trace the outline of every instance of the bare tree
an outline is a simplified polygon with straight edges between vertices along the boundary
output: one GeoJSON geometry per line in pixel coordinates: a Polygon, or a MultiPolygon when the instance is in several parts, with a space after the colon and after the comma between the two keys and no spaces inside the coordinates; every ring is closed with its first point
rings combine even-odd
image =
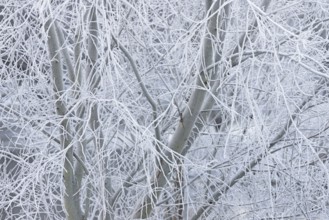
{"type": "Polygon", "coordinates": [[[168,219],[300,219],[328,218],[328,132],[328,43],[329,5],[324,1],[219,0],[191,1],[44,1],[11,0],[0,4],[0,67],[0,155],[1,177],[0,215],[5,219],[131,219],[135,218],[168,219]]]}

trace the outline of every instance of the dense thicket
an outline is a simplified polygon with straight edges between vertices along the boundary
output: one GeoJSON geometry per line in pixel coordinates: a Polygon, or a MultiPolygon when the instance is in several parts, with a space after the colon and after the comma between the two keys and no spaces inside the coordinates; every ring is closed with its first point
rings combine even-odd
{"type": "Polygon", "coordinates": [[[130,219],[134,218],[173,219],[326,219],[329,215],[328,128],[329,124],[328,101],[328,44],[329,6],[326,0],[311,1],[289,0],[276,1],[266,0],[210,0],[150,1],[146,0],[110,1],[49,1],[9,0],[0,4],[0,216],[4,219],[130,219]]]}

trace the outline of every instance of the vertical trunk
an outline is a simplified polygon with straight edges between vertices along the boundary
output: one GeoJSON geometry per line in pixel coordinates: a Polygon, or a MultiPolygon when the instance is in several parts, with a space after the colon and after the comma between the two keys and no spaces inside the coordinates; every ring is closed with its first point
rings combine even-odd
{"type": "MultiPolygon", "coordinates": [[[[101,129],[101,125],[99,115],[99,107],[97,103],[90,103],[91,107],[90,109],[89,128],[93,131],[94,135],[94,145],[99,156],[99,169],[102,174],[105,175],[104,181],[101,186],[101,188],[104,194],[103,209],[101,214],[103,218],[108,220],[113,219],[113,210],[109,207],[110,197],[109,193],[112,191],[111,180],[109,176],[109,171],[107,168],[107,161],[106,157],[102,157],[103,153],[102,153],[104,146],[104,135],[101,129]]],[[[97,20],[97,11],[95,6],[92,6],[89,13],[89,28],[87,44],[88,46],[88,67],[86,73],[89,90],[94,94],[96,94],[101,80],[101,76],[99,71],[97,71],[97,61],[99,56],[98,49],[98,40],[99,28],[97,20]]]]}
{"type": "Polygon", "coordinates": [[[79,202],[79,198],[76,198],[75,180],[73,166],[73,147],[71,146],[72,142],[68,119],[65,118],[67,111],[65,104],[62,97],[64,93],[63,74],[61,58],[59,51],[59,41],[54,21],[50,18],[45,25],[45,29],[48,34],[48,39],[47,41],[49,54],[51,62],[52,78],[54,94],[55,105],[57,114],[62,120],[60,124],[60,139],[62,147],[66,151],[65,156],[63,175],[64,181],[65,190],[64,199],[64,204],[68,220],[77,220],[81,219],[81,211],[79,202]]]}
{"type": "MultiPolygon", "coordinates": [[[[202,50],[199,71],[196,83],[196,88],[193,92],[189,100],[188,104],[183,113],[181,119],[169,144],[169,147],[180,155],[185,146],[199,114],[208,90],[209,89],[210,79],[215,73],[213,68],[209,69],[207,68],[213,64],[216,55],[214,47],[214,41],[218,36],[219,25],[222,19],[220,9],[225,4],[229,4],[223,0],[218,0],[214,2],[210,1],[206,1],[206,9],[209,15],[206,33],[203,39],[202,50]]],[[[145,218],[149,217],[152,210],[153,210],[154,204],[161,193],[161,188],[164,187],[167,182],[170,178],[171,168],[170,162],[162,161],[161,168],[157,173],[152,188],[151,196],[147,196],[135,214],[135,218],[145,218]]],[[[171,152],[167,152],[165,156],[167,159],[173,163],[175,159],[171,152]]]]}

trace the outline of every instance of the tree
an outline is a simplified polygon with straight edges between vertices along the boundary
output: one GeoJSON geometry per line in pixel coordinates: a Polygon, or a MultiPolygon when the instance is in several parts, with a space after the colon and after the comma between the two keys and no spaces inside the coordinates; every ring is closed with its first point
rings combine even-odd
{"type": "Polygon", "coordinates": [[[240,1],[226,0],[184,1],[44,1],[9,1],[0,5],[1,43],[0,127],[1,133],[0,161],[2,172],[0,214],[8,219],[24,218],[33,219],[123,219],[142,218],[165,219],[266,219],[328,217],[328,136],[328,20],[328,6],[327,2],[254,0],[240,1]]]}

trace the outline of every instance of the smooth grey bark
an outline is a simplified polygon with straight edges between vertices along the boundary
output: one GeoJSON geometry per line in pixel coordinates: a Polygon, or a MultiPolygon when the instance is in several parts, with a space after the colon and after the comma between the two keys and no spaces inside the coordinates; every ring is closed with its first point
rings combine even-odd
{"type": "Polygon", "coordinates": [[[203,39],[202,50],[200,65],[195,88],[183,113],[169,144],[170,151],[167,151],[163,157],[168,161],[162,160],[161,164],[161,168],[157,173],[153,183],[151,195],[146,197],[135,213],[133,218],[145,218],[149,217],[155,203],[161,192],[161,188],[164,187],[170,178],[171,174],[171,163],[174,163],[175,159],[173,152],[180,154],[185,146],[197,119],[209,88],[211,74],[215,74],[213,69],[208,69],[208,67],[214,63],[215,53],[213,39],[216,39],[218,31],[220,18],[220,9],[227,1],[218,1],[211,4],[207,0],[206,9],[207,13],[209,13],[209,18],[207,22],[207,28],[206,33],[203,39]]]}
{"type": "MultiPolygon", "coordinates": [[[[210,1],[206,1],[207,12],[211,8],[211,17],[208,21],[208,27],[209,33],[206,34],[204,38],[203,49],[203,54],[201,62],[201,67],[198,79],[196,85],[197,87],[192,94],[189,100],[188,106],[183,113],[181,119],[179,126],[177,127],[169,145],[170,148],[175,152],[181,154],[184,149],[183,156],[187,153],[189,147],[185,150],[185,146],[191,136],[192,129],[198,134],[203,125],[200,120],[198,124],[196,122],[200,118],[199,114],[202,109],[211,109],[215,101],[213,97],[209,96],[204,104],[204,99],[206,99],[207,90],[209,85],[209,78],[215,79],[214,78],[218,77],[218,71],[220,71],[223,77],[227,71],[227,68],[218,67],[216,63],[220,62],[222,56],[221,51],[222,48],[218,48],[218,52],[214,52],[213,43],[213,37],[219,37],[222,42],[225,40],[225,31],[228,25],[226,22],[220,23],[223,18],[219,18],[215,15],[220,7],[227,6],[223,8],[228,16],[229,12],[229,5],[224,5],[226,1],[218,1],[214,2],[210,1]],[[221,32],[217,33],[220,24],[221,24],[221,32]]],[[[135,214],[135,218],[141,217],[142,218],[148,218],[153,208],[153,204],[162,191],[158,191],[152,192],[152,196],[146,198],[142,206],[135,214]]],[[[153,188],[163,187],[167,182],[169,178],[170,166],[169,162],[164,162],[161,167],[161,169],[158,173],[153,188]]],[[[244,48],[244,42],[247,34],[245,34],[240,37],[239,43],[232,53],[238,52],[239,48],[244,48]]],[[[264,0],[262,6],[266,11],[271,1],[269,0],[264,0]]],[[[173,162],[172,154],[167,152],[166,158],[173,162]]],[[[254,30],[257,26],[256,21],[249,29],[254,30]]],[[[220,81],[218,79],[213,88],[217,88],[220,81]]],[[[190,139],[188,145],[188,147],[195,141],[190,139]]],[[[214,94],[219,93],[213,89],[214,94]]],[[[206,119],[208,116],[204,115],[206,119]]],[[[193,139],[195,139],[197,134],[193,139]]]]}
{"type": "MultiPolygon", "coordinates": [[[[82,189],[82,180],[85,175],[89,175],[89,172],[86,172],[82,165],[79,165],[85,162],[85,152],[87,144],[86,138],[82,129],[86,126],[84,120],[86,109],[82,102],[78,107],[76,113],[77,117],[81,119],[81,123],[79,121],[75,127],[75,132],[77,135],[78,142],[77,144],[76,151],[78,156],[82,161],[80,164],[76,163],[75,165],[75,169],[76,183],[77,189],[82,189]]],[[[70,79],[73,83],[73,99],[78,100],[81,96],[81,91],[82,81],[83,77],[81,69],[81,47],[82,45],[81,40],[82,40],[81,33],[81,29],[82,28],[78,27],[75,35],[74,58],[74,78],[70,79]]],[[[88,218],[90,206],[90,193],[91,187],[89,182],[88,184],[87,191],[87,195],[85,198],[83,205],[84,215],[84,219],[88,218]]],[[[80,190],[79,193],[80,195],[80,190]]]]}
{"type": "MultiPolygon", "coordinates": [[[[245,48],[245,42],[246,38],[250,38],[251,36],[256,34],[256,28],[258,25],[255,20],[248,28],[248,33],[243,33],[239,38],[239,42],[229,54],[223,58],[229,58],[228,62],[232,65],[228,66],[224,64],[223,60],[219,59],[218,56],[222,56],[222,54],[218,54],[214,63],[207,68],[216,68],[216,72],[220,72],[224,78],[218,79],[212,84],[211,93],[207,96],[202,108],[201,112],[190,136],[187,144],[182,151],[182,155],[186,155],[192,146],[192,145],[198,136],[199,132],[204,128],[204,121],[207,121],[212,113],[215,112],[211,110],[215,102],[214,97],[217,97],[219,93],[219,89],[218,89],[224,80],[231,80],[234,76],[228,77],[229,69],[234,67],[239,64],[238,55],[239,57],[239,51],[243,52],[245,48]]],[[[266,12],[271,2],[271,0],[263,0],[261,6],[266,12]]],[[[249,56],[243,60],[243,61],[248,60],[249,56]]],[[[244,53],[243,56],[248,55],[244,53]]],[[[226,30],[223,27],[222,30],[226,30]]],[[[220,114],[219,117],[223,117],[220,114]]],[[[227,11],[229,9],[224,9],[227,11]]]]}
{"type": "MultiPolygon", "coordinates": [[[[98,48],[98,42],[99,28],[97,18],[97,11],[95,6],[92,6],[89,11],[88,20],[89,25],[88,29],[87,50],[88,55],[86,72],[85,75],[87,79],[89,89],[93,94],[97,93],[101,79],[100,72],[97,71],[97,61],[99,57],[98,48]]],[[[95,149],[100,157],[102,154],[101,152],[105,146],[104,145],[104,134],[101,128],[101,124],[99,116],[99,108],[97,103],[90,103],[89,126],[93,133],[94,134],[93,139],[95,149]]],[[[102,158],[99,158],[99,168],[106,176],[105,180],[102,184],[106,191],[106,201],[103,201],[107,204],[106,206],[106,210],[102,210],[100,215],[104,218],[108,220],[113,219],[113,211],[111,207],[108,207],[108,202],[110,199],[109,194],[112,190],[112,188],[109,169],[108,171],[107,167],[107,158],[103,162],[102,158]]],[[[85,203],[86,208],[90,205],[90,201],[87,197],[85,203]]],[[[76,48],[76,52],[78,52],[80,48],[76,48]]],[[[84,109],[87,107],[83,107],[84,109]]]]}
{"type": "Polygon", "coordinates": [[[62,62],[58,37],[55,24],[53,20],[49,19],[45,25],[45,31],[47,32],[48,36],[47,42],[49,55],[51,63],[53,85],[55,105],[57,114],[61,117],[60,128],[60,140],[62,147],[66,152],[65,154],[63,176],[65,189],[64,200],[64,204],[67,215],[67,219],[72,220],[78,220],[82,218],[81,210],[79,202],[79,198],[77,199],[75,195],[76,191],[75,186],[75,180],[73,166],[73,150],[72,141],[69,122],[66,116],[67,111],[66,106],[63,100],[64,91],[63,78],[62,62]]]}
{"type": "Polygon", "coordinates": [[[100,73],[96,71],[97,67],[98,50],[97,46],[98,42],[98,33],[97,14],[96,7],[92,6],[89,13],[89,17],[88,21],[89,25],[88,30],[87,48],[88,52],[88,59],[87,78],[87,82],[89,82],[89,87],[92,93],[96,92],[100,82],[101,78],[100,73]]]}
{"type": "MultiPolygon", "coordinates": [[[[193,133],[194,128],[196,128],[198,124],[198,121],[203,115],[202,109],[211,109],[213,108],[206,107],[208,102],[208,98],[210,99],[209,103],[214,103],[214,100],[213,102],[212,97],[206,95],[205,101],[203,101],[203,103],[197,121],[196,121],[193,129],[190,133],[193,133]]],[[[220,59],[216,58],[217,55],[215,55],[215,60],[213,62],[212,66],[209,66],[206,68],[209,69],[209,73],[210,72],[214,71],[211,69],[216,66],[214,65],[215,63],[216,65],[217,68],[221,67],[220,63],[217,64],[216,64],[220,59]],[[210,68],[208,67],[212,67],[210,68]]],[[[240,40],[241,43],[239,44],[240,46],[239,50],[236,51],[236,53],[243,53],[243,50],[245,41],[243,40],[242,41],[240,40]]],[[[186,152],[188,152],[188,148],[186,147],[189,145],[189,141],[192,135],[190,134],[189,137],[188,141],[185,145],[181,154],[181,155],[185,155],[184,151],[187,150],[186,152]]],[[[61,56],[62,54],[62,58],[66,59],[63,51],[62,50],[63,48],[59,49],[62,51],[61,56]]],[[[248,54],[248,52],[246,52],[241,56],[245,57],[249,57],[248,54]]],[[[60,40],[60,36],[58,35],[59,41],[60,48],[61,46],[63,41],[60,40]]],[[[255,52],[257,53],[254,53],[255,56],[257,56],[261,53],[255,52]]],[[[77,179],[83,179],[79,177],[77,175],[75,172],[77,179]]],[[[72,134],[77,134],[76,131],[73,131],[72,134]]],[[[196,132],[197,133],[201,131],[199,128],[196,132]]],[[[215,92],[211,92],[214,97],[215,92]]],[[[58,28],[57,30],[58,34],[59,34],[60,34],[58,28]]],[[[68,69],[64,69],[64,72],[68,71],[66,70],[68,69]]],[[[201,123],[199,124],[203,126],[205,126],[201,123]]],[[[227,67],[230,68],[234,65],[227,67]]],[[[226,72],[224,71],[218,70],[222,72],[226,72]]],[[[215,74],[212,74],[212,76],[215,76],[215,74]]],[[[83,164],[79,161],[79,164],[83,164]]],[[[241,62],[239,61],[233,61],[236,62],[241,62]]],[[[238,54],[235,58],[239,56],[238,54]]],[[[65,65],[65,62],[63,62],[64,64],[62,65],[65,65]]],[[[245,36],[243,39],[246,39],[245,36]]],[[[80,54],[80,52],[76,53],[79,54],[80,54]]],[[[218,71],[216,70],[215,70],[216,73],[218,71]]],[[[225,68],[224,66],[224,70],[226,70],[225,68]]],[[[173,167],[171,164],[171,168],[173,167]]],[[[250,28],[249,32],[251,30],[250,28]]],[[[79,114],[80,113],[76,114],[79,115],[79,114]]],[[[204,115],[207,116],[207,114],[204,115]]],[[[77,136],[73,137],[76,138],[76,137],[77,136]]],[[[165,180],[168,181],[168,180],[169,179],[165,180]]],[[[207,1],[210,2],[212,1],[207,1]]],[[[258,28],[253,28],[256,29],[258,28]]],[[[263,52],[266,53],[268,52],[263,52]]],[[[84,122],[87,123],[89,122],[84,122]]],[[[74,157],[74,152],[73,155],[74,157]]],[[[237,58],[236,60],[238,60],[237,58]]],[[[213,87],[212,85],[211,87],[213,87]]],[[[79,118],[81,118],[80,116],[79,118]]],[[[206,116],[205,118],[207,118],[206,116]]],[[[203,121],[199,121],[201,122],[203,121]]],[[[85,126],[84,124],[83,126],[85,126]]],[[[78,156],[77,158],[79,158],[78,156]]],[[[78,164],[77,162],[76,164],[78,164]]],[[[183,117],[182,118],[183,120],[183,117]]],[[[172,176],[171,177],[172,179],[172,176]]]]}
{"type": "Polygon", "coordinates": [[[67,46],[65,42],[64,35],[62,30],[59,26],[57,22],[55,22],[56,30],[58,37],[59,42],[61,50],[61,54],[62,54],[64,59],[63,59],[65,63],[68,70],[68,74],[69,78],[72,83],[75,83],[75,76],[74,67],[73,67],[71,58],[68,51],[67,46]]]}
{"type": "MultiPolygon", "coordinates": [[[[86,145],[86,142],[83,136],[82,128],[84,123],[80,122],[73,129],[78,138],[78,143],[75,145],[77,153],[72,152],[77,161],[75,162],[74,169],[74,177],[75,175],[74,187],[76,192],[75,197],[77,204],[80,204],[80,198],[81,194],[80,192],[82,184],[82,180],[85,174],[90,174],[84,163],[85,162],[84,158],[85,156],[83,151],[86,145]],[[83,139],[85,141],[79,141],[83,139]]],[[[63,32],[55,20],[56,29],[61,50],[61,54],[63,55],[63,59],[65,63],[67,68],[68,76],[73,86],[72,99],[78,100],[81,92],[80,87],[81,83],[80,70],[80,60],[76,60],[75,69],[73,66],[71,58],[69,53],[67,47],[63,32]]],[[[80,104],[76,113],[77,116],[82,119],[85,111],[85,107],[80,104]]],[[[77,49],[79,53],[80,46],[80,42],[81,38],[80,33],[79,32],[76,40],[76,44],[74,49],[77,49]]],[[[81,214],[85,219],[88,215],[89,205],[84,207],[85,213],[81,214]]],[[[89,204],[86,201],[85,204],[89,204]]]]}

